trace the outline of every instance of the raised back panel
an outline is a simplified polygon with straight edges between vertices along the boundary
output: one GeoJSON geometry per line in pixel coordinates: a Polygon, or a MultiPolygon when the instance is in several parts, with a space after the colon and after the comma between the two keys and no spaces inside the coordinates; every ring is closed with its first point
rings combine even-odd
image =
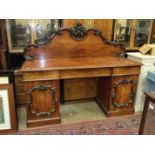
{"type": "Polygon", "coordinates": [[[36,59],[63,58],[71,58],[92,57],[99,57],[112,56],[116,57],[117,56],[122,52],[124,51],[124,48],[115,44],[111,43],[105,39],[102,35],[100,31],[93,29],[86,30],[82,25],[78,24],[72,29],[63,29],[59,31],[54,33],[53,35],[48,38],[45,39],[44,44],[40,45],[41,46],[35,45],[31,45],[26,48],[25,49],[25,57],[28,58],[36,59]]]}

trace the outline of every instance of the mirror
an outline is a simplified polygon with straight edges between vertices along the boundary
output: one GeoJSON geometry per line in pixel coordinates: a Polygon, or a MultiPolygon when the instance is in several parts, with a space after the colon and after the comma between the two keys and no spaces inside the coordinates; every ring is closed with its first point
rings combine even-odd
{"type": "Polygon", "coordinates": [[[131,29],[131,23],[130,25],[131,20],[129,19],[117,19],[115,20],[114,35],[114,42],[120,43],[126,45],[124,46],[129,46],[130,41],[131,29]]]}
{"type": "Polygon", "coordinates": [[[36,33],[36,39],[40,39],[50,35],[56,28],[55,25],[55,20],[45,19],[38,19],[38,21],[35,27],[35,30],[34,30],[36,33]]]}
{"type": "Polygon", "coordinates": [[[151,20],[147,19],[138,19],[136,25],[136,29],[134,42],[134,46],[136,47],[140,47],[147,43],[148,43],[149,35],[149,34],[151,30],[151,20]]]}
{"type": "Polygon", "coordinates": [[[28,24],[28,20],[16,19],[18,20],[12,19],[10,21],[10,28],[11,38],[12,48],[17,49],[22,47],[26,47],[25,46],[31,43],[31,28],[28,24]]]}
{"type": "Polygon", "coordinates": [[[35,43],[35,40],[39,40],[44,38],[52,33],[53,31],[58,29],[58,20],[54,19],[9,19],[11,20],[6,20],[8,37],[9,51],[12,52],[22,52],[24,47],[28,45],[28,44],[32,44],[35,43]]]}

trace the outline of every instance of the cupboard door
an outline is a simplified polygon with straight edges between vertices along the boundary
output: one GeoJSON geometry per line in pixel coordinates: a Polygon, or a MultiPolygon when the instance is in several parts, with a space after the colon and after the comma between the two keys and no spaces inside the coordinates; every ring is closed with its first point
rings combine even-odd
{"type": "Polygon", "coordinates": [[[44,82],[30,82],[26,84],[25,85],[28,99],[27,97],[28,104],[27,102],[27,111],[36,116],[40,116],[43,117],[52,115],[55,112],[60,109],[57,109],[59,102],[59,82],[57,81],[48,81],[44,82]]]}
{"type": "Polygon", "coordinates": [[[118,109],[120,110],[129,109],[134,107],[134,103],[136,92],[137,83],[138,77],[136,76],[123,76],[121,77],[113,77],[112,88],[111,101],[110,110],[118,110],[118,109]]]}

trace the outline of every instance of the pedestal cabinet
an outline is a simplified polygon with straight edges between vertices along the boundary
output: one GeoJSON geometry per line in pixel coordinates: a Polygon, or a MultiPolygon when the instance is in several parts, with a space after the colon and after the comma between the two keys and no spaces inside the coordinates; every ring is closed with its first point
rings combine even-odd
{"type": "Polygon", "coordinates": [[[106,114],[108,116],[115,116],[122,115],[133,114],[134,112],[134,102],[136,94],[137,83],[138,79],[138,75],[130,75],[126,76],[120,76],[105,78],[100,78],[99,80],[98,91],[98,95],[97,99],[99,104],[106,114]],[[107,93],[110,92],[112,93],[107,93]]]}
{"type": "Polygon", "coordinates": [[[60,123],[59,101],[60,100],[59,89],[59,81],[57,80],[53,80],[49,81],[38,81],[24,82],[24,88],[27,95],[26,94],[27,106],[27,126],[30,127],[47,124],[46,125],[54,123],[60,123]]]}

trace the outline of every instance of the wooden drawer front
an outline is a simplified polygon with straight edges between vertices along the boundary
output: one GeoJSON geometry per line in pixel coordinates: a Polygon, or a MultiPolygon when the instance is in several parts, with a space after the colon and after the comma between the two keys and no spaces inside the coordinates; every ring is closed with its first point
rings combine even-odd
{"type": "Polygon", "coordinates": [[[61,77],[59,78],[66,79],[75,78],[90,77],[95,77],[106,76],[110,76],[111,74],[111,70],[110,68],[106,68],[104,69],[86,69],[70,70],[64,70],[60,71],[59,76],[61,77]]]}
{"type": "Polygon", "coordinates": [[[18,94],[24,92],[24,89],[22,80],[22,76],[15,76],[15,86],[16,94],[18,94]]]}
{"type": "Polygon", "coordinates": [[[113,68],[113,73],[114,77],[116,75],[136,75],[140,73],[140,67],[127,67],[121,68],[122,67],[118,68],[113,68]]]}
{"type": "Polygon", "coordinates": [[[39,72],[33,72],[23,73],[23,81],[31,81],[46,80],[59,79],[59,72],[57,71],[41,71],[39,72]]]}
{"type": "Polygon", "coordinates": [[[15,88],[16,94],[15,92],[16,98],[16,104],[17,106],[26,105],[26,101],[24,91],[24,86],[22,80],[22,76],[20,75],[16,75],[15,78],[15,88]]]}

